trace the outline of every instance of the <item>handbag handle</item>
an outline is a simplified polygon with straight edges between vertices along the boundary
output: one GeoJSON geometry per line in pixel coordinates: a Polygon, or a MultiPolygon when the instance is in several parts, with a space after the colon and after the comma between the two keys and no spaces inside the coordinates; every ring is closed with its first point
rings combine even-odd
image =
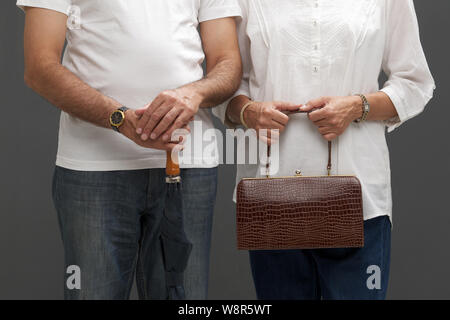
{"type": "MultiPolygon", "coordinates": [[[[332,143],[330,140],[328,143],[328,158],[327,171],[327,175],[329,176],[331,175],[332,163],[332,143]]],[[[271,147],[272,146],[268,145],[267,150],[267,158],[266,169],[267,175],[266,173],[267,178],[269,178],[270,166],[270,162],[269,160],[271,156],[271,147]]]]}
{"type": "MultiPolygon", "coordinates": [[[[332,165],[332,142],[328,140],[328,156],[327,171],[327,175],[330,176],[331,175],[332,165]]],[[[268,143],[267,150],[267,157],[266,170],[266,174],[267,178],[269,178],[270,166],[271,148],[271,147],[268,143]]],[[[296,111],[282,112],[287,115],[296,114],[309,114],[310,112],[303,111],[297,110],[299,111],[296,111]]]]}

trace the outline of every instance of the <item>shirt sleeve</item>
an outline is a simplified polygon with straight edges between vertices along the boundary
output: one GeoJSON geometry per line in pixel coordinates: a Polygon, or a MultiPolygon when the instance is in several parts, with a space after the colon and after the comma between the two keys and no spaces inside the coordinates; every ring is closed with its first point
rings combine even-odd
{"type": "Polygon", "coordinates": [[[237,26],[238,37],[240,50],[242,59],[243,69],[243,75],[241,83],[239,88],[237,92],[227,101],[221,105],[213,109],[213,114],[219,118],[223,123],[229,127],[237,127],[227,119],[226,114],[227,107],[230,101],[234,98],[240,95],[243,95],[251,98],[250,93],[250,87],[249,83],[250,79],[250,74],[252,66],[252,62],[250,50],[250,40],[247,34],[248,12],[247,4],[247,0],[239,0],[242,12],[242,19],[239,19],[237,26]]]}
{"type": "Polygon", "coordinates": [[[229,17],[241,17],[241,10],[237,1],[238,0],[200,0],[199,16],[198,17],[200,23],[205,21],[229,17]]]}
{"type": "Polygon", "coordinates": [[[396,108],[398,116],[385,122],[388,128],[388,132],[392,132],[406,121],[420,114],[431,99],[435,88],[435,83],[427,63],[420,39],[419,27],[415,10],[413,0],[388,0],[387,5],[387,37],[383,61],[383,69],[386,74],[388,79],[381,91],[388,95],[396,108]]]}
{"type": "Polygon", "coordinates": [[[69,13],[71,5],[71,0],[18,0],[16,4],[19,8],[24,9],[24,7],[34,7],[47,9],[52,10],[63,13],[64,14],[69,15],[69,13]]]}

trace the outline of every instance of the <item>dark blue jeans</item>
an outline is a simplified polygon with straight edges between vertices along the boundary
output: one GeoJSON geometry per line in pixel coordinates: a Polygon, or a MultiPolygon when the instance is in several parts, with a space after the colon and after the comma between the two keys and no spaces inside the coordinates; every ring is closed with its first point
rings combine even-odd
{"type": "Polygon", "coordinates": [[[390,219],[386,216],[365,221],[364,227],[365,235],[365,248],[302,250],[276,251],[250,251],[250,257],[251,266],[258,299],[269,300],[378,300],[385,299],[389,278],[390,256],[391,226],[390,219]]]}
{"type": "MultiPolygon", "coordinates": [[[[165,169],[155,169],[106,172],[93,172],[77,171],[56,167],[53,182],[53,196],[58,215],[65,253],[65,271],[70,266],[79,266],[81,277],[81,289],[68,288],[65,281],[65,299],[128,299],[135,276],[140,299],[165,299],[167,295],[164,266],[159,227],[163,215],[165,196],[165,169]]],[[[187,236],[193,247],[186,271],[184,288],[188,299],[206,299],[208,285],[211,233],[217,182],[217,169],[182,169],[184,225],[187,236]]],[[[71,275],[65,274],[66,280],[71,275]]]]}

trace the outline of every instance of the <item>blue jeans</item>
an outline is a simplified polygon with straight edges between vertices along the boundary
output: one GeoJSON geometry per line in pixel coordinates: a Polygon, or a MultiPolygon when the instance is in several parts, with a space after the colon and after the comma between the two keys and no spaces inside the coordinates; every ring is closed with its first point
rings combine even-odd
{"type": "Polygon", "coordinates": [[[258,298],[264,300],[380,300],[385,299],[388,285],[390,260],[391,222],[387,216],[369,220],[364,222],[365,240],[365,248],[302,250],[274,251],[250,251],[250,257],[251,267],[258,298]]]}
{"type": "MultiPolygon", "coordinates": [[[[160,240],[160,223],[163,216],[165,196],[165,169],[154,169],[107,172],[93,172],[77,171],[56,167],[53,182],[53,198],[58,215],[65,253],[65,270],[72,265],[80,268],[81,289],[69,287],[65,284],[65,299],[128,299],[135,276],[138,292],[140,299],[167,299],[167,292],[163,256],[163,251],[160,240]]],[[[188,238],[193,246],[185,274],[184,287],[187,299],[206,299],[208,286],[211,233],[217,183],[217,169],[182,169],[183,189],[183,206],[185,230],[188,238]]],[[[65,276],[66,280],[72,275],[68,272],[65,276]]]]}

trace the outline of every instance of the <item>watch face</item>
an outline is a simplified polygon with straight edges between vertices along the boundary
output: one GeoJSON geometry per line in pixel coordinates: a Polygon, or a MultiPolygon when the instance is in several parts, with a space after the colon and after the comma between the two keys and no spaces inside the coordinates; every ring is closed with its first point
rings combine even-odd
{"type": "Polygon", "coordinates": [[[113,113],[111,117],[111,123],[114,125],[120,125],[122,122],[124,117],[123,116],[122,112],[117,111],[113,113]]]}

